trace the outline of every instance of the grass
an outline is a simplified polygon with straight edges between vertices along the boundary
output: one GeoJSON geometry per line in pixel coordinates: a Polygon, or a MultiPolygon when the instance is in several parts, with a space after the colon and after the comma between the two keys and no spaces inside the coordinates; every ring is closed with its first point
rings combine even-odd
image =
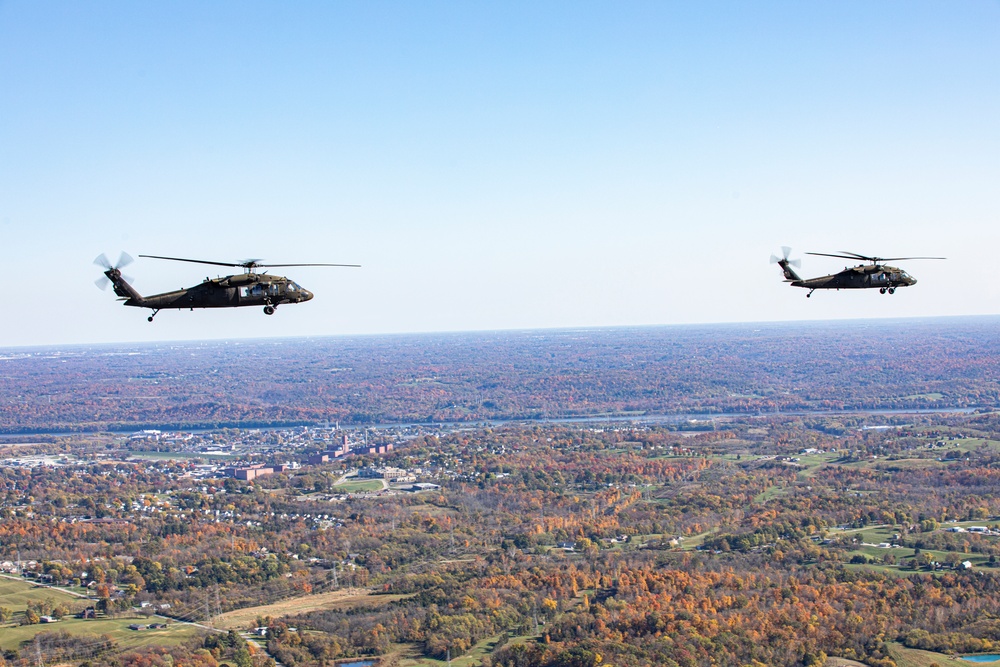
{"type": "Polygon", "coordinates": [[[359,480],[357,481],[348,481],[338,484],[333,487],[332,491],[336,493],[353,493],[378,491],[383,489],[383,483],[379,480],[359,480]]]}
{"type": "MultiPolygon", "coordinates": [[[[900,644],[890,643],[890,655],[897,664],[897,667],[929,667],[935,663],[941,667],[970,667],[973,663],[950,657],[944,654],[934,652],[908,648],[900,644]]],[[[992,663],[982,663],[988,665],[992,663]]]]}
{"type": "Polygon", "coordinates": [[[68,594],[58,589],[40,586],[25,580],[0,577],[0,606],[5,606],[16,612],[26,612],[28,602],[51,600],[55,602],[65,602],[72,610],[86,606],[86,600],[68,594]]]}
{"type": "Polygon", "coordinates": [[[385,603],[401,596],[371,596],[367,589],[350,588],[283,600],[272,604],[235,610],[221,615],[216,620],[215,627],[225,629],[243,629],[255,626],[257,617],[271,616],[277,618],[287,615],[305,613],[325,609],[356,604],[362,601],[378,600],[385,603]]]}
{"type": "Polygon", "coordinates": [[[109,635],[118,646],[124,648],[132,648],[149,645],[177,645],[205,631],[194,626],[187,625],[154,617],[150,619],[125,618],[121,619],[86,619],[66,618],[54,624],[39,624],[27,626],[0,627],[0,650],[17,650],[24,642],[30,642],[38,633],[64,631],[74,635],[109,635]],[[168,627],[162,629],[134,631],[128,629],[128,625],[135,623],[146,625],[152,622],[168,622],[168,627]]]}
{"type": "MultiPolygon", "coordinates": [[[[472,667],[482,664],[483,657],[492,653],[499,642],[502,635],[495,635],[480,642],[464,655],[451,658],[451,667],[472,667]]],[[[421,655],[418,648],[414,645],[402,645],[398,654],[400,658],[399,667],[435,667],[448,665],[448,661],[428,658],[421,655]]],[[[511,642],[515,641],[523,638],[511,638],[511,642]]]]}
{"type": "Polygon", "coordinates": [[[863,663],[845,658],[835,657],[829,657],[825,663],[826,667],[865,667],[863,663]]]}
{"type": "Polygon", "coordinates": [[[680,543],[681,549],[686,551],[693,550],[702,545],[707,538],[719,532],[719,529],[713,529],[693,536],[685,536],[683,540],[680,543]]]}
{"type": "Polygon", "coordinates": [[[755,497],[753,502],[756,504],[763,504],[770,500],[785,496],[789,493],[789,486],[773,485],[755,497]]]}

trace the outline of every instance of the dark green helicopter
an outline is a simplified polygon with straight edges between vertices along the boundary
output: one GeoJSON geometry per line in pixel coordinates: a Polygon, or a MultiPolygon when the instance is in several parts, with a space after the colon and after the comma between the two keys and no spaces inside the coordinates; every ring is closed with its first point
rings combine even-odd
{"type": "Polygon", "coordinates": [[[242,267],[245,273],[211,279],[207,277],[200,285],[175,291],[147,296],[140,295],[129,283],[131,279],[123,276],[120,269],[135,261],[124,251],[116,265],[112,265],[103,253],[93,262],[105,269],[104,276],[96,281],[97,286],[104,290],[111,284],[117,297],[124,301],[124,305],[152,309],[153,313],[147,318],[150,323],[161,309],[181,309],[262,306],[265,314],[272,315],[279,305],[304,302],[312,299],[314,295],[289,278],[256,271],[265,268],[318,266],[339,267],[360,267],[352,264],[263,264],[258,258],[234,263],[146,255],[142,257],[229,267],[242,267]]]}
{"type": "Polygon", "coordinates": [[[838,273],[804,280],[791,267],[800,267],[800,260],[789,260],[791,248],[782,246],[783,257],[771,256],[770,263],[779,265],[783,272],[785,280],[793,286],[809,289],[808,298],[816,289],[879,289],[881,294],[894,294],[896,288],[915,285],[918,281],[902,269],[884,264],[882,262],[903,260],[946,259],[942,257],[905,257],[887,258],[873,257],[842,251],[838,254],[824,253],[805,253],[810,255],[861,260],[868,263],[846,268],[838,273]]]}

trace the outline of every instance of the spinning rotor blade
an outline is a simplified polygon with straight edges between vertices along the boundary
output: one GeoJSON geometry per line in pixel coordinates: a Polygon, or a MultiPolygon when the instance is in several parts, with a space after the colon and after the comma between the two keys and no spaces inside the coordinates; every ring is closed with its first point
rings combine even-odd
{"type": "Polygon", "coordinates": [[[166,260],[188,262],[220,266],[237,267],[241,267],[246,266],[242,263],[230,263],[211,261],[192,259],[161,256],[156,256],[140,254],[139,257],[161,259],[166,260]]]}
{"type": "Polygon", "coordinates": [[[796,267],[801,267],[801,260],[797,259],[791,260],[789,259],[792,249],[791,247],[786,246],[782,246],[782,258],[772,254],[770,260],[770,264],[776,264],[782,261],[786,262],[790,265],[796,267]]]}
{"type": "Polygon", "coordinates": [[[120,269],[133,263],[134,259],[129,255],[123,251],[120,256],[116,265],[112,265],[105,254],[101,253],[94,261],[93,263],[107,270],[116,269],[120,269]]]}
{"type": "Polygon", "coordinates": [[[360,268],[362,265],[350,264],[313,263],[298,263],[294,264],[258,264],[255,266],[264,267],[299,267],[316,266],[339,267],[347,267],[360,268]]]}
{"type": "Polygon", "coordinates": [[[943,257],[893,257],[887,258],[862,255],[845,251],[838,254],[828,253],[817,253],[811,252],[806,254],[821,256],[835,257],[848,259],[868,261],[876,264],[887,261],[911,260],[924,259],[947,259],[943,257]]]}
{"type": "MultiPolygon", "coordinates": [[[[127,276],[122,276],[120,272],[121,268],[130,264],[134,261],[132,257],[123,251],[120,256],[117,264],[113,266],[110,262],[105,254],[101,253],[94,261],[94,263],[104,269],[105,273],[113,271],[117,272],[117,276],[130,283],[133,279],[127,276]]],[[[102,290],[106,290],[111,283],[111,279],[107,275],[103,275],[95,281],[95,285],[102,290]]]]}
{"type": "Polygon", "coordinates": [[[360,265],[346,264],[308,263],[280,264],[264,264],[258,259],[250,259],[237,263],[220,262],[194,259],[139,254],[140,257],[169,260],[220,266],[239,267],[247,269],[258,268],[283,267],[327,266],[336,267],[360,267],[360,265]]]}
{"type": "Polygon", "coordinates": [[[852,253],[835,254],[829,253],[823,253],[807,252],[806,254],[817,256],[824,256],[842,258],[855,260],[874,261],[879,258],[875,258],[852,253]]]}

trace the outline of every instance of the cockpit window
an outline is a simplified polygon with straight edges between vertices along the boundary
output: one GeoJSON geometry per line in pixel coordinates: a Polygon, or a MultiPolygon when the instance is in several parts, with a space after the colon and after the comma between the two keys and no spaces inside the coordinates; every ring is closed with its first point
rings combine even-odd
{"type": "Polygon", "coordinates": [[[298,291],[298,287],[296,283],[289,281],[287,285],[287,291],[292,292],[298,291]]]}

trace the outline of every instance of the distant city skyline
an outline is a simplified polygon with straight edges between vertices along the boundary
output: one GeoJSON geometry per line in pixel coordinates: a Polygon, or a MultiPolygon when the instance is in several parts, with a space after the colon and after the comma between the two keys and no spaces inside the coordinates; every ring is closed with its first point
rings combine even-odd
{"type": "MultiPolygon", "coordinates": [[[[1000,3],[936,3],[526,3],[181,3],[169,5],[0,2],[0,235],[8,280],[0,347],[208,339],[976,315],[1000,313],[1000,289],[993,270],[1000,252],[1000,42],[1000,3]],[[113,259],[122,251],[227,261],[360,263],[363,269],[281,269],[317,297],[267,317],[257,309],[163,312],[149,325],[144,310],[124,308],[92,285],[102,272],[90,262],[102,251],[113,259]],[[866,291],[813,294],[787,287],[767,258],[786,244],[803,260],[803,277],[834,273],[846,262],[803,253],[847,251],[887,256],[944,255],[946,262],[900,262],[920,282],[891,296],[866,291]]],[[[141,258],[125,271],[144,295],[191,285],[219,271],[141,258]]]]}

